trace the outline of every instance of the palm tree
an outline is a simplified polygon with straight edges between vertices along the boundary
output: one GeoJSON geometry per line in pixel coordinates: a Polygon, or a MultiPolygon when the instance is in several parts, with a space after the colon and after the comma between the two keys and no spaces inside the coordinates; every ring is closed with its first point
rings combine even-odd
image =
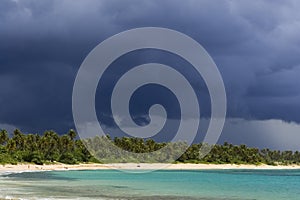
{"type": "Polygon", "coordinates": [[[8,134],[6,130],[1,130],[0,133],[0,145],[3,145],[7,144],[7,143],[9,139],[8,134]]]}
{"type": "Polygon", "coordinates": [[[16,129],[15,131],[14,129],[13,136],[12,140],[15,141],[16,147],[17,150],[21,150],[21,151],[25,149],[25,137],[23,133],[18,129],[16,129]]]}
{"type": "Polygon", "coordinates": [[[59,148],[58,150],[59,144],[59,137],[57,133],[53,131],[46,131],[43,136],[41,140],[41,147],[42,151],[44,154],[46,160],[50,160],[52,163],[58,155],[59,153],[59,148]]]}
{"type": "Polygon", "coordinates": [[[28,134],[26,137],[25,142],[25,146],[26,150],[30,151],[31,152],[38,150],[37,136],[32,134],[28,134]]]}
{"type": "Polygon", "coordinates": [[[75,139],[77,135],[75,131],[72,129],[70,129],[68,133],[68,135],[70,138],[70,140],[74,140],[75,139]]]}

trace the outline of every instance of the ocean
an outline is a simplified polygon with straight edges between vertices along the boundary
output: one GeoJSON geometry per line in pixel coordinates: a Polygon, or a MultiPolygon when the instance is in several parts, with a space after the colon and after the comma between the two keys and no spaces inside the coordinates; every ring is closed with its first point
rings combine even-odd
{"type": "Polygon", "coordinates": [[[280,200],[278,199],[296,200],[300,200],[300,170],[188,170],[184,171],[170,170],[163,170],[146,173],[127,173],[114,170],[88,170],[84,171],[58,171],[36,172],[30,172],[10,174],[2,174],[0,177],[0,198],[33,199],[101,199],[105,200],[128,199],[178,199],[223,200],[280,200]]]}

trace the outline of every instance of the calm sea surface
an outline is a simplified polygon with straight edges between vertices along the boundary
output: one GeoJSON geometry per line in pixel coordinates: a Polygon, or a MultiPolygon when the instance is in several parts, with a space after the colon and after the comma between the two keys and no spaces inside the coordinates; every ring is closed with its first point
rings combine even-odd
{"type": "Polygon", "coordinates": [[[0,198],[41,199],[145,199],[182,199],[225,200],[277,200],[281,199],[296,200],[300,200],[300,170],[228,170],[184,171],[166,170],[140,174],[120,172],[113,170],[92,170],[90,171],[65,171],[33,172],[4,175],[0,175],[0,198]]]}

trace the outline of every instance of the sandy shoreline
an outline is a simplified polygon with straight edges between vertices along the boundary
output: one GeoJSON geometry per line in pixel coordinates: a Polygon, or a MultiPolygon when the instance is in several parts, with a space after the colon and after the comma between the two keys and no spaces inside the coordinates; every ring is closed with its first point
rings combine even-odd
{"type": "Polygon", "coordinates": [[[270,169],[300,169],[300,165],[277,166],[265,165],[248,165],[218,164],[174,164],[152,163],[154,164],[148,163],[139,163],[141,164],[133,163],[117,163],[115,164],[84,164],[72,165],[62,164],[40,165],[29,164],[7,165],[0,165],[0,173],[14,172],[37,171],[44,171],[67,170],[100,170],[109,169],[132,170],[153,170],[157,169],[168,170],[199,170],[222,169],[259,169],[263,170],[270,169]]]}

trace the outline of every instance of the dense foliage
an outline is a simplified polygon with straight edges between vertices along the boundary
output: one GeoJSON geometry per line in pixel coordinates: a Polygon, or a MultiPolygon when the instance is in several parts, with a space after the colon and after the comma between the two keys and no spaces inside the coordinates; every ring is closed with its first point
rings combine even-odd
{"type": "Polygon", "coordinates": [[[19,162],[30,162],[38,164],[48,163],[55,162],[60,162],[64,163],[73,164],[80,162],[86,162],[91,161],[92,157],[87,150],[83,144],[80,140],[75,140],[76,136],[75,131],[71,130],[65,135],[60,136],[53,131],[47,131],[41,136],[37,134],[23,134],[18,129],[13,132],[13,134],[11,138],[8,137],[8,133],[4,130],[0,131],[0,163],[8,163],[15,164],[19,162]]]}
{"type": "Polygon", "coordinates": [[[110,137],[97,137],[85,140],[80,140],[76,139],[76,134],[74,130],[70,130],[67,134],[61,136],[53,131],[46,131],[43,135],[33,134],[24,134],[19,130],[15,130],[10,138],[6,130],[0,130],[0,163],[4,164],[7,163],[16,164],[22,162],[26,162],[38,164],[51,163],[58,162],[72,164],[87,162],[99,162],[90,153],[84,145],[84,142],[98,151],[91,151],[97,158],[101,158],[101,162],[164,162],[172,161],[173,158],[178,158],[176,162],[201,163],[217,163],[254,164],[258,164],[262,163],[274,165],[281,164],[300,164],[300,153],[291,151],[280,151],[276,150],[251,148],[244,145],[238,146],[226,143],[222,145],[194,144],[189,148],[185,142],[167,143],[158,143],[151,139],[145,140],[137,138],[130,138],[126,137],[110,139],[110,137]],[[106,145],[108,140],[125,151],[138,153],[138,158],[129,153],[128,155],[117,151],[112,146],[106,145]],[[200,155],[203,149],[211,149],[210,153],[204,156],[200,155]],[[152,152],[154,156],[150,159],[146,153],[152,152]],[[166,153],[157,152],[157,150],[164,148],[166,153]],[[186,150],[182,156],[180,153],[182,149],[186,150]]]}

